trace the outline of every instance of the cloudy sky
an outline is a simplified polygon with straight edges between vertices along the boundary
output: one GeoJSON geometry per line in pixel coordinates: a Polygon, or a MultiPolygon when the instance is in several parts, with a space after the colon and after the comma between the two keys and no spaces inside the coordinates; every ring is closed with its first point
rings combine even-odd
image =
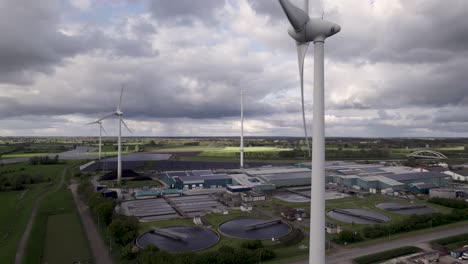
{"type": "MultiPolygon", "coordinates": [[[[84,136],[97,134],[97,127],[83,125],[116,109],[121,85],[125,84],[123,108],[127,122],[137,136],[235,136],[239,131],[240,90],[245,89],[246,134],[252,136],[302,136],[302,126],[297,58],[294,41],[287,35],[288,22],[277,0],[43,0],[0,0],[0,136],[84,136]]],[[[341,25],[341,32],[327,40],[325,68],[326,136],[388,137],[468,136],[468,0],[441,0],[310,0],[311,16],[322,16],[341,25]]],[[[309,48],[305,69],[307,119],[312,123],[313,50],[309,48]]],[[[107,120],[104,124],[111,136],[116,134],[116,120],[107,120]]]]}

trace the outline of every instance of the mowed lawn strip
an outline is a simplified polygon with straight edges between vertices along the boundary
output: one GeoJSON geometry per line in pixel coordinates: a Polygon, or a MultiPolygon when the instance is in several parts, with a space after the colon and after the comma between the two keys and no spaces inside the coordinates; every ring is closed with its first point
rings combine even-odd
{"type": "Polygon", "coordinates": [[[17,247],[25,228],[33,206],[35,198],[39,193],[43,192],[45,184],[38,184],[27,187],[31,189],[22,195],[23,191],[12,191],[0,193],[0,198],[2,202],[2,206],[0,208],[0,222],[1,226],[0,241],[0,259],[2,263],[14,263],[15,256],[17,247]]]}
{"type": "Polygon", "coordinates": [[[70,213],[66,214],[50,215],[47,220],[47,229],[45,239],[44,254],[43,263],[53,264],[82,262],[93,258],[88,247],[88,243],[82,229],[80,221],[76,213],[70,213]]]}

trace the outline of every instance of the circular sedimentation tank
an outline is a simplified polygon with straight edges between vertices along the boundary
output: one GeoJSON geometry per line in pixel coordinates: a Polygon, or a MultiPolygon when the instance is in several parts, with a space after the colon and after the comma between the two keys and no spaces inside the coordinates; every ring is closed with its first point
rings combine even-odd
{"type": "Polygon", "coordinates": [[[379,224],[389,222],[391,218],[381,213],[374,211],[370,210],[356,209],[333,209],[326,213],[329,217],[342,222],[360,224],[379,224]]]}
{"type": "Polygon", "coordinates": [[[401,203],[381,203],[376,205],[377,208],[387,211],[399,214],[410,215],[416,214],[417,215],[430,214],[435,212],[435,210],[427,206],[419,204],[401,203]]]}
{"type": "Polygon", "coordinates": [[[173,253],[179,253],[199,251],[210,247],[218,243],[220,237],[218,233],[212,230],[194,226],[173,226],[169,227],[159,228],[155,231],[151,230],[142,234],[136,239],[136,243],[140,248],[144,248],[149,245],[152,244],[161,249],[173,253]]]}
{"type": "Polygon", "coordinates": [[[270,240],[273,238],[279,238],[285,236],[291,232],[291,227],[287,224],[281,221],[281,219],[248,218],[239,218],[237,219],[229,220],[220,224],[219,231],[224,234],[232,237],[249,240],[270,240]]]}

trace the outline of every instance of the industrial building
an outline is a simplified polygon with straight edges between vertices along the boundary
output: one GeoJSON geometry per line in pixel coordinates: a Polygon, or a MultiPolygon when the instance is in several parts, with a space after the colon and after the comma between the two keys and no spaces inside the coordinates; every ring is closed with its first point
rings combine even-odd
{"type": "Polygon", "coordinates": [[[216,174],[209,170],[202,170],[198,171],[180,171],[166,172],[162,174],[162,180],[172,189],[177,189],[182,190],[204,188],[216,188],[225,187],[232,184],[232,177],[226,174],[216,174]]]}
{"type": "Polygon", "coordinates": [[[462,181],[468,181],[468,169],[457,169],[459,170],[446,171],[442,172],[450,176],[453,180],[462,181]]]}
{"type": "Polygon", "coordinates": [[[430,189],[448,185],[451,181],[451,176],[438,172],[429,172],[419,169],[402,166],[387,166],[380,164],[360,164],[348,162],[344,163],[340,162],[331,162],[326,165],[327,175],[326,182],[332,182],[349,188],[368,191],[372,193],[378,193],[382,192],[391,193],[391,191],[411,191],[415,193],[428,194],[430,189]]]}
{"type": "Polygon", "coordinates": [[[244,173],[249,176],[256,178],[263,182],[268,183],[272,185],[276,188],[294,186],[311,185],[311,173],[310,169],[306,168],[288,167],[279,167],[275,168],[267,167],[255,168],[257,169],[245,170],[244,173]]]}
{"type": "Polygon", "coordinates": [[[445,174],[437,172],[419,172],[415,173],[407,173],[390,175],[386,175],[386,177],[403,183],[407,185],[414,183],[430,183],[437,184],[441,186],[447,185],[450,181],[451,177],[445,174]]]}

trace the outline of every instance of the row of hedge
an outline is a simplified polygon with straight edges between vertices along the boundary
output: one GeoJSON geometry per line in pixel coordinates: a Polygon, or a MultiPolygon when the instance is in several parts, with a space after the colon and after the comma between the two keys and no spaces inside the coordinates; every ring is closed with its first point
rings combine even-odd
{"type": "Polygon", "coordinates": [[[467,209],[468,207],[468,202],[466,202],[463,200],[452,199],[448,198],[444,198],[434,197],[435,198],[431,198],[427,201],[430,203],[436,204],[447,207],[451,208],[460,209],[467,209]]]}
{"type": "Polygon", "coordinates": [[[216,251],[212,251],[200,253],[172,254],[158,249],[157,247],[151,245],[138,252],[134,252],[129,248],[127,246],[125,252],[128,253],[126,260],[131,261],[131,263],[146,264],[236,264],[240,263],[245,264],[250,264],[259,263],[273,259],[275,255],[273,251],[262,247],[257,249],[235,248],[228,246],[222,246],[216,251]]]}
{"type": "Polygon", "coordinates": [[[406,247],[403,247],[390,250],[377,253],[357,258],[353,259],[353,263],[360,264],[369,264],[376,263],[395,258],[415,253],[422,251],[421,249],[416,247],[410,246],[406,247]]]}
{"type": "Polygon", "coordinates": [[[394,234],[401,233],[433,227],[445,225],[465,220],[468,220],[468,209],[455,209],[449,214],[436,213],[427,215],[413,215],[400,221],[392,223],[385,225],[376,225],[369,227],[363,228],[363,235],[367,238],[377,238],[394,234]]]}
{"type": "Polygon", "coordinates": [[[100,224],[104,224],[108,229],[109,233],[117,244],[121,246],[125,246],[130,243],[132,243],[138,234],[138,229],[139,225],[138,220],[134,217],[127,217],[115,213],[114,208],[116,204],[113,199],[105,198],[99,193],[95,192],[92,184],[88,181],[83,181],[78,188],[78,192],[82,197],[82,198],[89,207],[92,214],[99,220],[100,224]]]}
{"type": "Polygon", "coordinates": [[[461,241],[468,241],[468,233],[463,234],[457,235],[455,236],[447,237],[430,241],[430,244],[437,244],[445,246],[446,245],[461,241]]]}

